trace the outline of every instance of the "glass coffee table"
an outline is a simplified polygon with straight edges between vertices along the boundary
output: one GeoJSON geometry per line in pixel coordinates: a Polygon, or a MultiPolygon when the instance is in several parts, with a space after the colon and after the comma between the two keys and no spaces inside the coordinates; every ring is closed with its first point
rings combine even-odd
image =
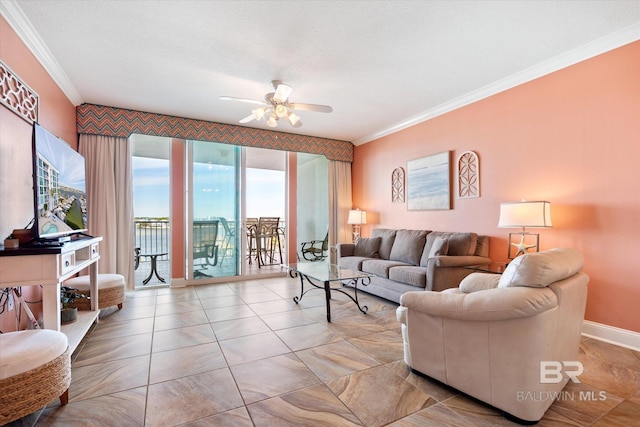
{"type": "Polygon", "coordinates": [[[495,274],[502,274],[505,270],[508,264],[509,263],[503,262],[492,262],[488,264],[464,266],[464,268],[478,272],[488,273],[495,274]]]}
{"type": "Polygon", "coordinates": [[[301,295],[292,298],[297,305],[307,292],[317,289],[323,289],[325,293],[327,321],[331,322],[330,300],[332,291],[342,293],[351,299],[362,313],[367,313],[368,308],[365,304],[361,306],[358,300],[358,285],[367,286],[370,282],[370,274],[348,269],[344,269],[334,264],[308,262],[310,263],[302,263],[282,265],[289,270],[289,276],[293,278],[299,277],[301,285],[301,295]],[[354,290],[353,296],[341,289],[346,286],[353,286],[354,290]],[[305,290],[305,282],[312,286],[305,290]]]}

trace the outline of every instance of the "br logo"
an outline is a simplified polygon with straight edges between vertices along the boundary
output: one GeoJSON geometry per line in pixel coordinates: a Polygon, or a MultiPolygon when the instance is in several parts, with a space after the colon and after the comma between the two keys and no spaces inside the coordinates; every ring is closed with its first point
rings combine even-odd
{"type": "Polygon", "coordinates": [[[559,383],[563,380],[564,377],[563,372],[573,383],[581,383],[577,377],[583,373],[584,369],[583,364],[578,361],[565,361],[561,362],[557,361],[540,361],[540,382],[544,384],[559,383]]]}

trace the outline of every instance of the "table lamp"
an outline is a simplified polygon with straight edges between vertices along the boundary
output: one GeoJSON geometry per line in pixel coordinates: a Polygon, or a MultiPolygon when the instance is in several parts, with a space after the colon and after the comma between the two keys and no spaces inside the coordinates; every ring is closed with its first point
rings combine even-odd
{"type": "Polygon", "coordinates": [[[527,253],[529,249],[535,248],[536,253],[539,251],[539,233],[529,233],[525,231],[525,227],[542,228],[552,228],[550,212],[550,202],[546,201],[523,201],[518,202],[508,202],[500,204],[499,228],[522,228],[521,232],[509,233],[508,248],[508,258],[513,259],[518,256],[527,253]],[[535,244],[525,244],[526,236],[535,236],[535,244]],[[512,236],[520,234],[520,242],[516,243],[512,242],[512,236]],[[513,257],[511,255],[511,247],[515,247],[517,251],[513,257]]]}
{"type": "Polygon", "coordinates": [[[355,243],[356,239],[360,236],[360,228],[361,224],[367,224],[366,215],[366,211],[362,211],[358,209],[348,211],[349,212],[347,224],[353,225],[353,242],[355,243]]]}

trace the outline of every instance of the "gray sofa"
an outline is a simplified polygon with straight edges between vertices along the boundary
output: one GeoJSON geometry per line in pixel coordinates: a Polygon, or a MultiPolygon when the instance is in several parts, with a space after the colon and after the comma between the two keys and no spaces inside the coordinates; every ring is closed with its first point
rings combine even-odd
{"type": "Polygon", "coordinates": [[[386,229],[372,229],[371,238],[360,238],[354,243],[341,243],[337,245],[337,262],[340,267],[347,268],[372,274],[370,285],[357,288],[397,303],[404,292],[420,290],[437,291],[458,287],[462,279],[475,271],[466,267],[474,265],[486,265],[491,263],[489,256],[489,236],[479,236],[475,233],[445,232],[426,230],[386,229]]]}

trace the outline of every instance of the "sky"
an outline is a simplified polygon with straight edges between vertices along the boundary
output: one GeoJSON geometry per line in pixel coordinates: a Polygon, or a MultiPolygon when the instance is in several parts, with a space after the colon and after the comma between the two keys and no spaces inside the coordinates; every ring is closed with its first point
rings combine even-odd
{"type": "MultiPolygon", "coordinates": [[[[233,204],[236,192],[234,182],[234,168],[230,166],[200,164],[196,164],[194,183],[194,219],[207,219],[221,216],[231,220],[234,216],[233,204]]],[[[133,164],[134,217],[168,217],[170,199],[169,184],[169,160],[134,157],[133,164]]],[[[284,218],[285,200],[284,171],[248,169],[246,175],[247,183],[246,198],[247,209],[245,217],[274,216],[284,218]]]]}

